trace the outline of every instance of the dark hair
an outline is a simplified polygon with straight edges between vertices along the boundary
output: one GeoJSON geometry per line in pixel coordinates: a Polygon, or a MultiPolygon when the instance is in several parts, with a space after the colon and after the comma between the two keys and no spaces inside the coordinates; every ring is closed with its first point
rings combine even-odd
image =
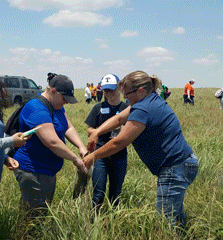
{"type": "Polygon", "coordinates": [[[8,97],[7,91],[6,91],[4,83],[0,80],[0,119],[2,122],[3,118],[3,114],[2,109],[8,107],[7,97],[8,97]]]}
{"type": "Polygon", "coordinates": [[[57,74],[55,73],[48,72],[50,73],[47,74],[48,78],[47,76],[47,81],[50,82],[50,80],[54,78],[57,74]]]}

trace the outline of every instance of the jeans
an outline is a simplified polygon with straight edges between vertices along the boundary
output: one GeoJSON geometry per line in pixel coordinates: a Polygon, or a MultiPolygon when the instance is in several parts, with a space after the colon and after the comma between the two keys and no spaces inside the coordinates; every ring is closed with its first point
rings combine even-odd
{"type": "Polygon", "coordinates": [[[168,219],[173,219],[174,226],[178,220],[183,226],[186,224],[186,216],[184,211],[183,204],[185,193],[188,187],[194,180],[197,174],[198,170],[198,161],[196,155],[192,152],[191,156],[186,159],[181,163],[177,165],[171,167],[167,167],[162,170],[161,171],[158,177],[157,184],[157,204],[156,202],[157,209],[160,213],[164,213],[168,219]]]}
{"type": "Polygon", "coordinates": [[[108,174],[109,176],[109,199],[112,204],[113,202],[116,206],[118,203],[117,197],[120,195],[125,176],[126,172],[127,164],[127,156],[121,158],[115,159],[112,157],[103,159],[99,159],[95,162],[94,169],[92,177],[93,185],[93,196],[92,200],[93,206],[94,208],[96,205],[97,209],[98,210],[103,202],[106,189],[107,177],[108,174]]]}
{"type": "Polygon", "coordinates": [[[101,102],[103,95],[98,94],[97,97],[97,101],[100,102],[101,102]]]}

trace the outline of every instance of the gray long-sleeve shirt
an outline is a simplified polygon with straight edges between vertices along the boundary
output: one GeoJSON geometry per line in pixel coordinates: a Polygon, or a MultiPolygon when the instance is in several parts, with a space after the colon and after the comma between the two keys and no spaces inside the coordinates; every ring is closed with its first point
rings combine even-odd
{"type": "Polygon", "coordinates": [[[0,181],[1,179],[2,171],[4,162],[7,157],[7,156],[4,151],[7,147],[12,147],[14,144],[13,138],[12,137],[8,137],[4,138],[4,125],[2,121],[0,121],[0,181]]]}

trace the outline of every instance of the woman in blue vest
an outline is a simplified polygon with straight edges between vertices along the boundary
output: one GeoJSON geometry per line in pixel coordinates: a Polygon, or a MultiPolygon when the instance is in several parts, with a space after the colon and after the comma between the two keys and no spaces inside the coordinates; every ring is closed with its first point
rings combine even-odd
{"type": "Polygon", "coordinates": [[[164,213],[167,218],[173,218],[174,225],[178,221],[185,226],[186,218],[183,206],[184,196],[188,187],[196,177],[198,169],[198,162],[197,158],[184,138],[179,121],[177,117],[168,104],[159,97],[156,91],[160,85],[160,81],[156,76],[150,77],[147,73],[140,71],[136,71],[129,74],[120,82],[118,86],[123,93],[125,98],[128,98],[130,105],[126,110],[111,118],[92,133],[89,142],[89,146],[96,143],[97,137],[121,125],[125,124],[119,135],[100,148],[84,158],[83,160],[88,169],[97,159],[107,157],[119,151],[132,143],[139,156],[152,173],[158,177],[157,184],[157,210],[164,213]]]}

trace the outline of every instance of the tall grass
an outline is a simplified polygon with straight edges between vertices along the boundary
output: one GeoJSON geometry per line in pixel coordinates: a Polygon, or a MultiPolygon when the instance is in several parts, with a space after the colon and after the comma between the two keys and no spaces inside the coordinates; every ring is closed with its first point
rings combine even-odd
{"type": "MultiPolygon", "coordinates": [[[[168,100],[169,104],[179,118],[184,136],[198,157],[200,166],[197,178],[187,191],[184,204],[188,222],[185,230],[180,236],[176,235],[171,226],[162,218],[157,215],[155,206],[156,196],[156,177],[152,175],[139,158],[132,146],[128,146],[128,167],[118,208],[114,210],[106,197],[98,217],[91,207],[92,186],[91,181],[85,195],[75,200],[71,199],[76,175],[76,170],[71,162],[66,161],[62,169],[57,175],[57,185],[53,203],[49,208],[49,212],[46,218],[39,218],[34,221],[26,220],[19,204],[20,194],[19,187],[12,172],[4,168],[0,190],[0,239],[93,239],[97,240],[116,239],[223,239],[223,115],[223,111],[219,109],[220,105],[218,100],[214,96],[215,89],[196,89],[195,107],[183,105],[182,89],[172,89],[172,94],[168,100]]],[[[84,90],[76,90],[75,95],[80,103],[65,106],[67,114],[77,130],[84,143],[87,143],[86,125],[84,121],[95,103],[86,104],[84,100],[84,90]]],[[[14,106],[5,111],[5,121],[15,108],[14,106]]],[[[74,152],[78,154],[77,149],[67,143],[74,152]]]]}

